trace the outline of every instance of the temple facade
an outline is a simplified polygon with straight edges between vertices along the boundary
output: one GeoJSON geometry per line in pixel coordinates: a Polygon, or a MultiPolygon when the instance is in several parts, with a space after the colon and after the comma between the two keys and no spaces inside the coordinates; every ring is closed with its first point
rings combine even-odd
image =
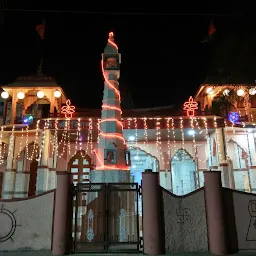
{"type": "Polygon", "coordinates": [[[141,182],[141,173],[146,169],[151,169],[155,172],[159,172],[161,186],[177,195],[184,195],[204,186],[203,171],[218,170],[222,172],[222,182],[225,187],[253,193],[256,189],[256,184],[255,117],[256,87],[252,84],[234,84],[206,83],[202,84],[194,96],[189,98],[179,112],[173,111],[172,107],[166,107],[143,109],[121,109],[120,104],[121,99],[118,81],[120,74],[120,54],[111,32],[106,47],[102,56],[102,74],[105,81],[102,109],[79,109],[74,106],[63,90],[53,78],[45,76],[40,67],[36,75],[17,78],[14,83],[1,86],[0,117],[1,126],[0,135],[0,185],[1,197],[7,199],[28,197],[56,188],[56,171],[72,172],[74,184],[81,182],[141,182]]]}

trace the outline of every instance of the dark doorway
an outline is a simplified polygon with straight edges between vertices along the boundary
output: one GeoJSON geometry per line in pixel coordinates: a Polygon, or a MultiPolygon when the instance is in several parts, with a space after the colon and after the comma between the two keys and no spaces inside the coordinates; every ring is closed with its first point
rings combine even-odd
{"type": "Polygon", "coordinates": [[[36,187],[37,177],[37,173],[38,161],[35,159],[31,162],[30,167],[30,174],[29,189],[28,194],[29,198],[30,196],[34,196],[36,193],[36,187]]]}

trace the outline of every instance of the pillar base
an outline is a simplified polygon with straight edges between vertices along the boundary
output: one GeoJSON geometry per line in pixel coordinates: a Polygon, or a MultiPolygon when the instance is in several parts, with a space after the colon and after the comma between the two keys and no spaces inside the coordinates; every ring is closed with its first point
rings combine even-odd
{"type": "Polygon", "coordinates": [[[36,192],[37,195],[45,192],[48,191],[48,182],[49,170],[48,166],[38,166],[37,175],[36,192]]]}
{"type": "Polygon", "coordinates": [[[3,183],[2,198],[5,199],[12,199],[14,194],[15,180],[16,172],[13,170],[7,170],[4,172],[3,183]]]}
{"type": "Polygon", "coordinates": [[[14,198],[24,198],[28,196],[28,192],[30,176],[30,173],[26,172],[17,172],[16,174],[15,187],[14,198]]]}

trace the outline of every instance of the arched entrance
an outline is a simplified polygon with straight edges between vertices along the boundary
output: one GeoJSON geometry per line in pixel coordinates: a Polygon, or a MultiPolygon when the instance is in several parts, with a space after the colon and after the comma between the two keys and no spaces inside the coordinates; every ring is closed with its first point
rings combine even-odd
{"type": "Polygon", "coordinates": [[[143,173],[145,169],[152,169],[153,172],[158,172],[159,170],[159,163],[158,159],[147,152],[137,147],[129,147],[131,163],[130,169],[131,175],[133,178],[135,183],[137,183],[141,184],[142,176],[142,171],[143,173]]]}
{"type": "Polygon", "coordinates": [[[190,154],[184,149],[178,149],[172,159],[171,163],[172,183],[173,193],[177,195],[184,195],[189,193],[195,190],[196,188],[196,164],[194,160],[190,154]]]}

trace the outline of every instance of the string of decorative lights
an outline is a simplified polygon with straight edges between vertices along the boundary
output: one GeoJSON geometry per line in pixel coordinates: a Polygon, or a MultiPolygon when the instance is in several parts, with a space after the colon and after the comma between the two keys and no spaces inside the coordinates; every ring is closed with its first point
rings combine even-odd
{"type": "Polygon", "coordinates": [[[174,155],[176,152],[176,140],[175,133],[174,120],[175,119],[171,118],[171,126],[173,139],[174,151],[174,155]]]}
{"type": "Polygon", "coordinates": [[[97,138],[97,145],[99,142],[100,138],[99,133],[100,135],[100,119],[98,119],[97,126],[98,131],[97,138]]]}
{"type": "Polygon", "coordinates": [[[194,122],[194,118],[192,117],[190,117],[190,125],[192,133],[192,141],[193,145],[194,157],[196,157],[197,153],[196,144],[195,137],[194,122]]]}
{"type": "Polygon", "coordinates": [[[211,140],[209,134],[207,121],[206,117],[203,117],[205,132],[206,130],[206,138],[205,136],[208,145],[209,157],[209,162],[213,161],[212,160],[212,155],[211,144],[211,140]]]}
{"type": "Polygon", "coordinates": [[[71,156],[71,152],[70,137],[70,121],[68,118],[67,123],[67,148],[68,146],[67,152],[69,156],[71,156]]]}
{"type": "Polygon", "coordinates": [[[150,155],[150,149],[148,139],[148,131],[147,122],[147,118],[145,117],[143,118],[144,130],[144,148],[150,155]]]}
{"type": "MultiPolygon", "coordinates": [[[[13,156],[14,144],[14,132],[15,126],[12,126],[12,129],[10,137],[10,141],[8,149],[8,153],[7,158],[8,160],[11,156],[12,154],[13,156]]],[[[13,162],[13,158],[11,158],[12,160],[13,162]]]]}
{"type": "Polygon", "coordinates": [[[90,140],[90,154],[92,154],[93,150],[93,132],[92,134],[93,128],[93,123],[91,117],[89,120],[89,126],[90,140]]]}
{"type": "Polygon", "coordinates": [[[215,116],[214,119],[214,125],[216,132],[216,138],[217,142],[218,154],[219,163],[221,163],[223,160],[223,156],[221,150],[221,144],[224,142],[220,143],[222,142],[220,141],[222,137],[220,134],[221,130],[220,129],[222,128],[218,128],[217,122],[217,118],[215,116]]]}
{"type": "Polygon", "coordinates": [[[136,155],[137,160],[138,158],[139,153],[138,146],[138,131],[137,122],[137,118],[133,118],[134,122],[135,132],[135,141],[136,155]]]}
{"type": "Polygon", "coordinates": [[[4,145],[6,144],[3,144],[3,132],[4,126],[1,126],[0,139],[0,164],[1,166],[4,162],[4,145]]]}
{"type": "MultiPolygon", "coordinates": [[[[184,139],[185,141],[184,136],[184,132],[183,127],[184,129],[183,124],[183,119],[184,118],[180,117],[180,128],[182,140],[182,150],[186,149],[185,148],[185,144],[184,139]]],[[[184,153],[182,156],[182,160],[184,160],[184,153]]]]}
{"type": "Polygon", "coordinates": [[[22,127],[21,134],[21,136],[19,146],[18,154],[17,155],[17,159],[21,158],[20,157],[20,154],[22,150],[23,138],[24,137],[23,132],[24,131],[22,127]]]}
{"type": "Polygon", "coordinates": [[[166,119],[167,133],[167,147],[168,153],[167,151],[168,157],[168,164],[170,167],[171,161],[171,153],[170,138],[170,118],[168,118],[166,119]]]}

